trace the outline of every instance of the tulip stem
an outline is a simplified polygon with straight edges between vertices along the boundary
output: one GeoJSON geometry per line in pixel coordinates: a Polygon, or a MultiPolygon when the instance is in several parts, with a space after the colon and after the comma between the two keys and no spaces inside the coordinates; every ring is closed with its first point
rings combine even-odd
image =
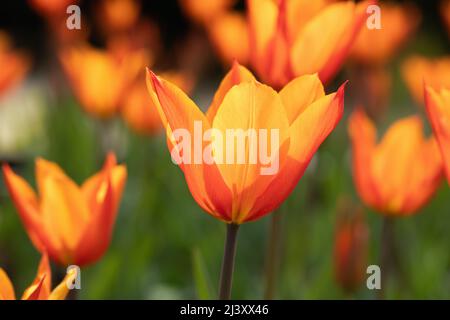
{"type": "Polygon", "coordinates": [[[237,241],[237,236],[239,225],[232,223],[227,225],[227,231],[224,252],[222,265],[220,279],[219,300],[229,300],[231,297],[231,293],[232,281],[236,251],[237,241]]]}
{"type": "Polygon", "coordinates": [[[380,257],[381,269],[381,288],[378,293],[378,299],[384,299],[386,286],[391,273],[394,261],[394,249],[393,245],[394,239],[394,229],[393,218],[384,215],[382,223],[381,238],[380,257]]]}
{"type": "Polygon", "coordinates": [[[270,232],[268,240],[268,245],[266,259],[266,284],[264,296],[264,299],[268,300],[272,300],[274,297],[276,289],[276,282],[279,257],[279,252],[281,232],[281,214],[278,212],[273,212],[270,223],[270,232]]]}

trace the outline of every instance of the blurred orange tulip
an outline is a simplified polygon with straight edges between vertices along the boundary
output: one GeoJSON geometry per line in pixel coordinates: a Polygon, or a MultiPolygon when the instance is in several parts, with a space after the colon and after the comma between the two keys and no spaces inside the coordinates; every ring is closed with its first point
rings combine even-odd
{"type": "Polygon", "coordinates": [[[228,13],[224,13],[213,20],[207,30],[212,44],[222,61],[227,65],[232,65],[233,61],[236,60],[240,63],[246,65],[249,59],[249,37],[247,23],[244,15],[237,12],[230,12],[228,13]]]}
{"type": "Polygon", "coordinates": [[[138,21],[140,12],[140,1],[136,0],[102,0],[99,4],[98,10],[99,26],[101,28],[108,33],[114,33],[128,30],[135,26],[138,21]]]}
{"type": "Polygon", "coordinates": [[[439,186],[442,176],[442,163],[437,144],[432,137],[425,139],[423,135],[423,126],[419,117],[413,116],[399,120],[392,125],[385,134],[382,140],[377,144],[376,129],[371,121],[362,110],[358,108],[351,116],[349,122],[349,134],[352,141],[353,151],[353,176],[358,193],[366,204],[376,210],[386,215],[408,215],[414,213],[424,205],[431,197],[439,186]]]}
{"type": "MultiPolygon", "coordinates": [[[[122,116],[129,127],[136,131],[137,133],[149,135],[158,133],[162,128],[160,118],[156,107],[149,97],[148,92],[144,78],[139,78],[125,96],[122,104],[121,111],[122,116]]],[[[193,85],[192,80],[182,73],[170,72],[166,72],[162,74],[162,76],[178,86],[185,92],[191,92],[193,85]]]]}
{"type": "Polygon", "coordinates": [[[75,94],[85,111],[100,118],[110,118],[118,112],[120,102],[127,90],[135,80],[139,73],[143,71],[144,66],[149,63],[149,57],[145,50],[122,50],[119,55],[117,52],[96,49],[86,46],[82,47],[68,48],[62,51],[60,55],[61,62],[70,82],[75,94]]]}
{"type": "Polygon", "coordinates": [[[115,154],[109,153],[102,170],[88,179],[79,187],[65,174],[57,164],[41,159],[36,159],[36,182],[38,187],[39,197],[32,189],[24,179],[14,173],[7,164],[3,165],[5,183],[26,230],[32,242],[39,251],[48,253],[51,259],[63,265],[76,264],[80,266],[92,263],[99,259],[105,252],[110,242],[118,208],[127,174],[126,166],[116,164],[115,154]]]}
{"type": "Polygon", "coordinates": [[[197,23],[205,25],[212,22],[214,19],[226,11],[233,6],[236,0],[210,0],[206,1],[190,0],[179,0],[181,7],[187,16],[189,17],[197,23]]]}
{"type": "Polygon", "coordinates": [[[434,134],[439,145],[444,162],[444,165],[446,172],[448,182],[450,183],[450,90],[445,88],[438,90],[426,85],[425,92],[426,110],[433,129],[434,134]]]}
{"type": "Polygon", "coordinates": [[[402,65],[402,74],[403,78],[406,83],[409,90],[418,103],[423,104],[424,102],[424,92],[423,85],[424,81],[429,85],[434,88],[450,87],[450,56],[447,56],[438,58],[430,59],[420,56],[414,56],[407,59],[402,65]]]}
{"type": "Polygon", "coordinates": [[[10,37],[5,33],[0,31],[0,67],[1,65],[0,74],[0,96],[16,85],[23,80],[30,66],[30,62],[28,57],[23,53],[12,50],[10,37]]]}
{"type": "Polygon", "coordinates": [[[335,75],[350,50],[351,46],[367,17],[366,8],[371,2],[363,2],[357,5],[350,1],[327,4],[322,1],[323,7],[318,5],[316,1],[272,0],[248,0],[248,10],[251,54],[250,61],[263,82],[267,83],[276,88],[280,88],[298,75],[318,73],[322,82],[327,82],[335,75]]]}
{"type": "Polygon", "coordinates": [[[323,87],[317,75],[306,75],[294,79],[278,93],[268,86],[257,82],[252,74],[245,68],[235,63],[229,73],[224,77],[206,114],[176,86],[149,71],[147,77],[147,85],[154,104],[157,107],[168,136],[168,145],[172,155],[183,156],[189,152],[179,148],[180,137],[176,138],[175,131],[182,131],[194,136],[188,147],[194,150],[194,158],[210,148],[214,155],[212,161],[199,163],[195,160],[178,164],[184,174],[192,196],[205,211],[222,221],[239,224],[258,219],[276,209],[287,197],[296,185],[319,146],[335,127],[343,114],[344,86],[335,93],[325,95],[323,87]],[[252,163],[249,159],[256,143],[252,138],[245,139],[240,146],[244,151],[246,161],[216,161],[217,150],[221,147],[230,145],[236,149],[236,144],[227,144],[218,135],[210,138],[210,144],[203,140],[199,146],[195,140],[198,123],[206,131],[211,129],[225,137],[225,131],[242,131],[278,130],[278,148],[272,146],[272,154],[277,152],[278,170],[270,175],[261,174],[262,162],[252,163]]]}
{"type": "Polygon", "coordinates": [[[412,5],[407,5],[384,3],[380,4],[382,14],[381,23],[382,29],[376,29],[362,28],[357,38],[350,54],[352,59],[360,63],[370,65],[379,65],[386,64],[400,48],[411,36],[420,23],[421,16],[417,8],[412,5]]]}
{"type": "MultiPolygon", "coordinates": [[[[21,300],[64,300],[68,293],[69,289],[67,285],[68,283],[72,283],[77,277],[76,268],[70,270],[70,271],[59,285],[52,291],[51,288],[51,271],[47,255],[43,253],[38,269],[38,271],[34,280],[30,286],[26,289],[22,296],[21,300]]],[[[9,278],[4,270],[0,267],[0,300],[15,300],[16,298],[13,286],[9,278]]]]}
{"type": "Polygon", "coordinates": [[[78,0],[56,0],[58,1],[52,0],[28,0],[29,4],[40,14],[50,19],[58,19],[63,16],[68,14],[66,12],[68,6],[78,3],[78,0]]]}
{"type": "Polygon", "coordinates": [[[334,272],[337,281],[344,290],[348,292],[353,292],[361,286],[365,279],[366,273],[368,246],[369,230],[364,217],[362,210],[346,203],[344,207],[339,208],[338,217],[335,231],[334,254],[334,272]]]}

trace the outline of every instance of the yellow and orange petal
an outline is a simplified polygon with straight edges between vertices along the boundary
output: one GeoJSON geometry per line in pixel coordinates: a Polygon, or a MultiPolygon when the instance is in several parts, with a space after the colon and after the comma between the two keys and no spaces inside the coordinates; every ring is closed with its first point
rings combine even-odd
{"type": "MultiPolygon", "coordinates": [[[[211,141],[203,141],[202,150],[209,146],[214,151],[213,160],[209,163],[195,160],[195,155],[189,154],[191,162],[181,162],[179,165],[183,172],[192,195],[199,205],[207,212],[217,218],[227,222],[242,223],[255,220],[267,214],[280,205],[290,193],[302,175],[313,155],[321,143],[335,127],[343,113],[343,87],[336,93],[325,95],[320,81],[317,75],[309,75],[295,79],[279,93],[271,88],[256,81],[247,69],[235,63],[222,82],[206,115],[179,88],[149,71],[147,79],[148,90],[157,109],[167,133],[169,150],[180,159],[187,154],[179,146],[180,140],[172,134],[178,129],[185,130],[191,134],[195,134],[195,122],[202,125],[203,131],[211,129],[215,132],[223,133],[227,130],[234,129],[242,131],[264,129],[277,129],[279,134],[278,146],[274,147],[278,155],[278,169],[272,174],[261,174],[262,163],[250,161],[250,146],[254,143],[253,136],[246,140],[244,145],[246,161],[240,162],[236,160],[234,151],[234,161],[224,162],[225,155],[219,152],[219,146],[224,144],[225,134],[215,135],[211,141]]],[[[195,151],[194,141],[190,141],[188,146],[195,151]]]]}
{"type": "MultiPolygon", "coordinates": [[[[52,291],[51,286],[51,271],[49,261],[47,256],[44,252],[41,259],[36,276],[32,283],[27,288],[24,292],[21,299],[24,300],[64,300],[68,293],[69,289],[67,284],[73,282],[78,275],[76,270],[72,269],[58,286],[52,291]]],[[[9,278],[4,270],[0,268],[0,300],[15,300],[16,298],[13,286],[9,278]]]]}
{"type": "Polygon", "coordinates": [[[444,88],[439,90],[435,89],[430,86],[425,86],[425,97],[427,114],[432,126],[434,134],[439,145],[443,160],[448,182],[450,183],[450,90],[444,88]]]}
{"type": "Polygon", "coordinates": [[[440,184],[442,176],[442,163],[437,144],[433,137],[425,138],[423,134],[423,126],[419,117],[413,116],[396,121],[387,131],[378,143],[377,138],[377,132],[375,126],[362,109],[357,109],[351,116],[349,122],[349,134],[352,142],[353,162],[353,177],[356,188],[362,200],[369,206],[383,214],[390,215],[409,215],[415,213],[428,202],[440,184]]]}
{"type": "Polygon", "coordinates": [[[435,89],[446,88],[450,87],[450,56],[445,56],[437,58],[428,58],[416,55],[405,60],[401,68],[402,76],[411,94],[419,104],[424,104],[424,93],[423,84],[424,82],[435,89]]]}
{"type": "Polygon", "coordinates": [[[377,65],[386,64],[410,38],[419,25],[421,18],[420,13],[416,7],[410,4],[400,4],[380,3],[381,13],[381,29],[376,29],[362,28],[354,44],[350,55],[352,59],[360,63],[370,65],[377,65]]]}
{"type": "Polygon", "coordinates": [[[114,154],[109,154],[101,171],[87,180],[80,188],[61,170],[57,164],[41,159],[36,159],[36,182],[39,193],[39,198],[25,180],[13,172],[7,164],[3,165],[5,183],[26,230],[35,247],[42,252],[47,252],[52,260],[64,265],[72,264],[83,265],[94,262],[100,258],[108,247],[114,224],[126,177],[126,168],[122,165],[117,165],[114,154]]]}
{"type": "Polygon", "coordinates": [[[111,51],[100,50],[85,46],[80,47],[68,48],[61,52],[60,57],[62,65],[74,92],[81,105],[85,111],[97,117],[104,118],[109,118],[115,115],[119,110],[121,100],[129,87],[133,84],[140,72],[143,72],[145,66],[149,61],[149,56],[145,50],[121,50],[120,53],[111,51]]]}
{"type": "MultiPolygon", "coordinates": [[[[140,134],[147,135],[157,134],[161,131],[162,127],[159,115],[156,106],[153,105],[152,101],[149,97],[145,81],[145,78],[138,82],[137,80],[125,96],[122,103],[121,112],[122,117],[131,129],[140,134]]],[[[185,74],[178,72],[165,72],[163,75],[172,82],[176,84],[186,92],[190,92],[193,87],[193,80],[185,74]]]]}

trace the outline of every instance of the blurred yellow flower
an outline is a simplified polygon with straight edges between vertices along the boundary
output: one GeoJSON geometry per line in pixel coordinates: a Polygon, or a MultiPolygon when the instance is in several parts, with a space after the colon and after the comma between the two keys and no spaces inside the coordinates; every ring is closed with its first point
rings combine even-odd
{"type": "Polygon", "coordinates": [[[75,94],[85,111],[95,116],[102,118],[108,118],[114,116],[119,110],[121,100],[126,92],[139,74],[149,62],[149,56],[145,49],[135,50],[121,50],[120,53],[116,52],[96,49],[86,46],[69,48],[61,50],[60,59],[63,67],[75,94]]]}
{"type": "Polygon", "coordinates": [[[374,65],[381,65],[387,63],[407,40],[409,39],[419,24],[421,19],[420,13],[416,7],[410,4],[398,4],[380,3],[381,13],[381,29],[376,29],[362,28],[352,49],[350,56],[353,60],[363,64],[374,65]]]}
{"type": "Polygon", "coordinates": [[[440,184],[443,172],[442,161],[436,141],[433,137],[425,139],[423,135],[423,126],[419,116],[412,116],[396,121],[387,131],[381,141],[377,143],[377,134],[375,126],[362,109],[358,109],[351,115],[348,128],[353,148],[353,176],[357,191],[364,202],[369,206],[381,213],[387,215],[409,215],[414,213],[427,203],[440,184]]]}
{"type": "Polygon", "coordinates": [[[61,169],[58,165],[40,158],[36,160],[36,180],[38,196],[23,178],[14,173],[7,163],[3,165],[4,180],[11,197],[27,232],[32,242],[39,251],[48,253],[51,259],[63,265],[75,264],[80,266],[92,263],[99,259],[105,252],[110,242],[118,208],[127,175],[127,171],[125,165],[117,165],[115,155],[111,153],[107,156],[103,169],[88,179],[80,186],[76,185],[61,169]]]}
{"type": "MultiPolygon", "coordinates": [[[[44,253],[41,259],[36,276],[32,283],[24,292],[21,299],[24,300],[64,300],[68,293],[69,289],[68,284],[72,283],[77,278],[77,272],[75,268],[70,270],[70,271],[62,281],[53,291],[51,290],[52,278],[49,262],[47,255],[44,253]]],[[[0,267],[0,300],[15,300],[16,298],[13,286],[9,278],[4,270],[0,267]]]]}
{"type": "Polygon", "coordinates": [[[424,100],[424,93],[423,82],[436,89],[441,88],[450,88],[450,56],[446,56],[437,58],[427,58],[418,55],[407,58],[402,65],[401,70],[403,78],[411,94],[416,100],[418,103],[423,104],[424,100]]]}

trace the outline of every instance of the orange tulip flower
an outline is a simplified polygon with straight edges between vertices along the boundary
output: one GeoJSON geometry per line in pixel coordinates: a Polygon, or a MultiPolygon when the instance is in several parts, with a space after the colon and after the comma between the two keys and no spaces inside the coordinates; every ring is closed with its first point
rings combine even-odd
{"type": "MultiPolygon", "coordinates": [[[[72,283],[77,277],[76,269],[72,269],[58,286],[52,291],[51,288],[51,271],[47,255],[43,253],[38,269],[37,275],[32,283],[25,291],[22,296],[22,300],[64,300],[68,293],[69,289],[67,285],[68,283],[72,283]]],[[[0,300],[15,300],[16,298],[13,286],[9,278],[4,270],[0,267],[0,300]]]]}
{"type": "Polygon", "coordinates": [[[369,232],[362,210],[359,208],[347,205],[339,209],[339,214],[335,232],[334,255],[334,269],[336,280],[346,292],[353,292],[365,281],[366,273],[369,232]]]}
{"type": "Polygon", "coordinates": [[[317,73],[323,83],[330,80],[338,70],[351,48],[353,42],[368,16],[366,9],[370,2],[364,2],[357,5],[350,1],[328,4],[322,0],[323,7],[319,6],[316,1],[272,0],[248,0],[248,10],[250,39],[251,63],[262,80],[274,87],[281,88],[289,81],[299,75],[317,73]]]}
{"type": "Polygon", "coordinates": [[[88,179],[79,187],[64,173],[58,165],[40,158],[36,160],[36,181],[39,193],[39,198],[25,180],[13,172],[7,164],[3,165],[5,183],[16,208],[27,232],[32,242],[39,251],[48,253],[51,259],[63,265],[75,264],[80,266],[92,263],[99,259],[105,252],[110,242],[118,208],[127,174],[126,167],[122,165],[117,165],[114,154],[109,153],[102,170],[88,179]]]}
{"type": "MultiPolygon", "coordinates": [[[[159,133],[162,127],[159,115],[156,106],[153,105],[152,101],[148,96],[148,92],[144,78],[142,78],[135,82],[135,83],[125,96],[122,104],[121,111],[122,117],[131,129],[140,134],[149,135],[159,133]]],[[[193,81],[184,74],[176,72],[163,72],[163,77],[180,87],[185,92],[191,92],[193,85],[193,81]]]]}
{"type": "Polygon", "coordinates": [[[0,96],[23,80],[30,66],[30,62],[28,57],[22,53],[12,50],[10,37],[5,33],[0,31],[0,64],[1,68],[0,73],[0,96]]]}
{"type": "Polygon", "coordinates": [[[450,183],[450,90],[443,88],[438,90],[426,85],[425,92],[426,110],[433,129],[434,134],[439,145],[444,162],[444,166],[446,173],[448,182],[450,183]]]}
{"type": "Polygon", "coordinates": [[[406,83],[408,88],[412,95],[418,103],[423,104],[424,100],[423,83],[424,81],[433,88],[439,88],[450,87],[450,56],[447,56],[438,58],[430,59],[420,56],[414,56],[407,59],[402,65],[402,74],[403,78],[406,83]]]}
{"type": "Polygon", "coordinates": [[[442,162],[436,142],[432,137],[425,139],[423,135],[423,127],[420,118],[413,116],[399,120],[390,127],[378,145],[376,139],[376,129],[371,121],[361,109],[352,112],[349,122],[349,134],[352,141],[353,151],[353,176],[357,191],[362,199],[367,205],[380,212],[387,215],[408,215],[416,212],[430,199],[441,182],[442,172],[442,162]]]}
{"type": "Polygon", "coordinates": [[[100,118],[109,118],[116,114],[119,110],[121,100],[128,89],[148,62],[149,58],[145,50],[122,50],[119,54],[115,52],[103,50],[99,50],[86,46],[77,48],[69,48],[62,51],[60,58],[61,62],[76,96],[80,102],[85,111],[100,118]]]}
{"type": "Polygon", "coordinates": [[[362,64],[375,65],[381,65],[387,63],[394,55],[406,42],[411,36],[419,24],[421,18],[420,13],[417,8],[411,5],[406,5],[383,3],[380,6],[382,15],[381,22],[381,29],[376,29],[362,28],[355,42],[350,55],[352,59],[362,64]]]}
{"type": "Polygon", "coordinates": [[[294,79],[278,93],[269,87],[256,81],[252,74],[245,68],[235,63],[229,73],[224,77],[206,114],[176,86],[149,71],[147,77],[147,85],[154,104],[157,108],[168,135],[168,143],[173,159],[182,158],[188,161],[178,162],[185,176],[189,188],[194,199],[204,210],[213,216],[228,223],[239,224],[258,219],[276,209],[290,193],[298,182],[318,147],[334,128],[342,116],[344,89],[343,85],[336,93],[325,95],[323,87],[317,75],[306,75],[294,79]],[[278,163],[278,170],[264,175],[262,161],[250,162],[255,146],[254,136],[238,146],[233,141],[221,139],[229,132],[239,131],[251,134],[250,129],[259,132],[266,130],[266,143],[268,139],[267,131],[278,132],[278,139],[271,136],[270,143],[272,154],[270,164],[278,163]],[[231,146],[238,152],[243,150],[244,159],[236,160],[234,150],[226,154],[227,161],[220,161],[219,149],[231,146]],[[193,138],[190,143],[182,137],[175,135],[175,131],[190,134],[193,138]],[[213,159],[200,159],[208,151],[213,150],[213,159]],[[202,127],[207,141],[198,142],[196,138],[203,136],[198,127],[202,127]],[[207,137],[208,131],[215,136],[207,137]],[[183,149],[190,148],[193,152],[183,149]],[[183,147],[178,144],[184,142],[183,147]]]}

